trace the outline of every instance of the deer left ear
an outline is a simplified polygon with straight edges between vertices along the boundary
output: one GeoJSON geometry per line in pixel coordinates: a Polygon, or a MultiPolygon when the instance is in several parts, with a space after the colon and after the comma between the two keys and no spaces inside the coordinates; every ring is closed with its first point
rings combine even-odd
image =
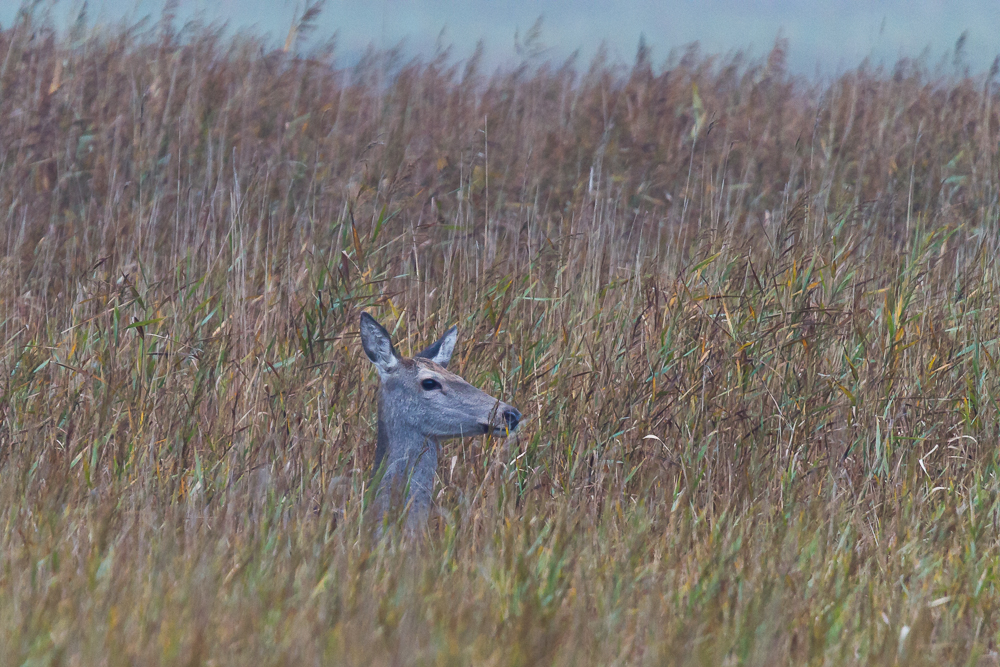
{"type": "Polygon", "coordinates": [[[372,317],[366,312],[362,312],[360,319],[360,332],[362,345],[366,355],[376,367],[381,378],[395,369],[399,363],[399,357],[391,341],[389,333],[372,317]]]}
{"type": "Polygon", "coordinates": [[[429,359],[443,367],[446,367],[453,353],[457,339],[457,326],[452,326],[439,340],[419,353],[414,357],[429,359]]]}

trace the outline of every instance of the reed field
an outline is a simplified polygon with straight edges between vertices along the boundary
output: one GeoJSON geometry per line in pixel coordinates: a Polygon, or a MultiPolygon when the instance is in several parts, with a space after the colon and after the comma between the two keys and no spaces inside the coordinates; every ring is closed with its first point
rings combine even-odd
{"type": "Polygon", "coordinates": [[[547,61],[537,28],[521,44],[522,61],[494,71],[480,59],[373,49],[349,66],[334,45],[305,47],[308,13],[281,50],[257,37],[177,21],[60,33],[27,12],[0,32],[0,492],[0,665],[997,665],[1000,639],[1000,224],[1000,70],[969,73],[958,44],[952,57],[863,66],[834,77],[807,79],[787,71],[783,40],[762,58],[639,49],[634,61],[547,61]],[[433,513],[424,539],[374,538],[363,518],[375,441],[377,375],[361,349],[357,325],[363,309],[378,317],[408,356],[458,324],[455,372],[525,414],[516,436],[449,441],[442,446],[433,513]]]}

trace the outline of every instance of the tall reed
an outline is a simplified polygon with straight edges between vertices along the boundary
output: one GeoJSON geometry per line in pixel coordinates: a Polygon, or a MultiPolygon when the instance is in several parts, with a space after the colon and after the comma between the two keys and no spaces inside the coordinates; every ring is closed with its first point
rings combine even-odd
{"type": "Polygon", "coordinates": [[[0,660],[5,664],[895,664],[997,664],[998,427],[998,68],[979,76],[908,59],[889,69],[864,65],[833,79],[812,82],[788,74],[782,41],[763,60],[680,51],[658,66],[642,48],[634,64],[525,61],[513,68],[484,72],[480,52],[464,62],[371,49],[354,67],[338,66],[335,50],[271,51],[262,40],[195,25],[58,33],[26,14],[0,36],[0,336],[0,527],[0,660]],[[408,355],[456,322],[462,337],[453,364],[469,381],[521,408],[526,420],[515,440],[477,439],[444,446],[430,535],[422,544],[370,540],[360,519],[374,446],[375,381],[356,337],[360,310],[376,312],[408,355]]]}

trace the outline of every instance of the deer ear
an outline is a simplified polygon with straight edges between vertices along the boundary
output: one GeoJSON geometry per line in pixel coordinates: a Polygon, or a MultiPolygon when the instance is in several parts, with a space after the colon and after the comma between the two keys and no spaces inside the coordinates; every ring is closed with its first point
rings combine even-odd
{"type": "Polygon", "coordinates": [[[360,322],[360,330],[362,345],[366,355],[376,367],[381,377],[391,371],[399,364],[399,357],[393,346],[388,332],[371,316],[366,312],[362,312],[360,322]]]}
{"type": "Polygon", "coordinates": [[[439,340],[416,355],[416,357],[429,359],[443,367],[446,367],[453,353],[457,339],[457,326],[452,326],[439,340]]]}

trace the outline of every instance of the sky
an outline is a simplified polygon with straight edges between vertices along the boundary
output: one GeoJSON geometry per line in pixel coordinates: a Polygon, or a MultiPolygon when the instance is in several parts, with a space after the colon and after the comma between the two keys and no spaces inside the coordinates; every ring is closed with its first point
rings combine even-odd
{"type": "MultiPolygon", "coordinates": [[[[440,35],[458,60],[468,56],[482,38],[487,64],[499,66],[520,61],[514,50],[515,34],[524,34],[540,16],[543,21],[541,41],[547,48],[544,56],[560,62],[578,49],[583,63],[590,61],[603,41],[613,59],[629,64],[634,58],[641,34],[650,47],[653,65],[663,63],[672,50],[698,40],[703,52],[725,54],[739,49],[762,57],[779,36],[789,39],[788,63],[793,72],[805,76],[836,74],[855,67],[867,58],[876,64],[893,64],[901,57],[924,57],[932,67],[945,59],[951,63],[959,36],[966,34],[961,62],[975,72],[987,70],[1000,52],[1000,0],[743,0],[675,0],[667,3],[650,0],[465,0],[327,0],[318,19],[314,39],[325,39],[337,33],[338,52],[347,64],[368,46],[391,47],[401,43],[406,54],[418,55],[432,53],[440,35]]],[[[276,46],[283,44],[290,25],[303,8],[303,0],[176,0],[179,20],[197,17],[209,21],[225,21],[232,31],[248,29],[271,36],[276,46]]],[[[86,13],[91,23],[110,23],[160,17],[165,0],[88,0],[86,13]]],[[[40,7],[50,6],[57,23],[63,24],[78,13],[82,0],[41,0],[40,7]]],[[[0,26],[9,27],[17,15],[18,0],[0,0],[0,26]]]]}

